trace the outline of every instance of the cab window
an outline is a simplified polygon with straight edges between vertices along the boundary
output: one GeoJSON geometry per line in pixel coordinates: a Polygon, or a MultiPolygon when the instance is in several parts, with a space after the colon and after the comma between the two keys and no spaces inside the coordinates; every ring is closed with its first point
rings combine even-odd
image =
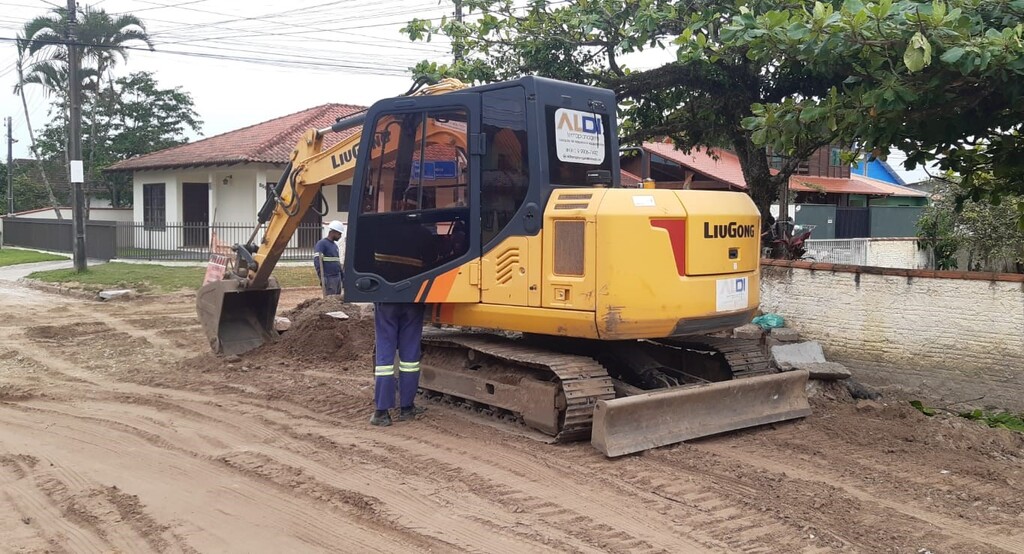
{"type": "Polygon", "coordinates": [[[358,271],[378,274],[389,282],[401,281],[436,268],[468,253],[468,204],[469,162],[466,154],[467,136],[467,113],[461,109],[442,110],[382,115],[374,123],[370,158],[360,200],[360,229],[357,235],[355,264],[358,271]]]}

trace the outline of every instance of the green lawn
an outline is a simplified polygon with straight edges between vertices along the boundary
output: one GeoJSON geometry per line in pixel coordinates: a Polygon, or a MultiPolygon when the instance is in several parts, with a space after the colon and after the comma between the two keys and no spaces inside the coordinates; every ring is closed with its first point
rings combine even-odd
{"type": "Polygon", "coordinates": [[[69,257],[34,251],[9,248],[0,249],[0,267],[28,263],[48,261],[66,260],[69,257]]]}
{"type": "MultiPolygon", "coordinates": [[[[146,264],[132,264],[115,262],[92,266],[83,274],[75,273],[73,269],[36,272],[29,275],[30,279],[62,284],[91,291],[96,291],[115,288],[129,288],[141,293],[159,294],[184,290],[195,290],[201,285],[206,271],[205,267],[174,267],[146,264]]],[[[310,267],[277,267],[273,273],[283,287],[318,286],[314,268],[310,267]]]]}

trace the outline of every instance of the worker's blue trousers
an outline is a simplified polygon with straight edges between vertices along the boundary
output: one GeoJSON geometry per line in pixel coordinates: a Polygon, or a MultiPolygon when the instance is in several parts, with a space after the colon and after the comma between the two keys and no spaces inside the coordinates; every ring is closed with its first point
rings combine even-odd
{"type": "Polygon", "coordinates": [[[414,303],[375,303],[375,312],[375,404],[377,410],[387,410],[394,407],[396,389],[395,368],[395,354],[397,349],[399,361],[399,375],[397,384],[400,397],[399,406],[403,408],[412,407],[418,387],[420,372],[421,342],[425,305],[414,303]]]}

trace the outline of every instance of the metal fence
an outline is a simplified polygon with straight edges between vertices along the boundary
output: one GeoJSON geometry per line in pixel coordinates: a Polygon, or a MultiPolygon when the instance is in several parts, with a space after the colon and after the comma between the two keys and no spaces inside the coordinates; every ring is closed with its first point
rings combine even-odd
{"type": "MultiPolygon", "coordinates": [[[[123,259],[174,261],[206,261],[213,250],[223,252],[232,245],[245,243],[256,228],[256,223],[217,223],[213,225],[190,223],[167,223],[156,225],[137,222],[119,222],[117,226],[116,257],[123,259]]],[[[318,224],[300,224],[280,259],[286,261],[311,260],[316,242],[325,235],[324,228],[318,224]]],[[[262,228],[255,239],[257,245],[262,240],[263,234],[262,228]]]]}
{"type": "Polygon", "coordinates": [[[805,242],[806,248],[805,259],[812,259],[819,262],[842,264],[867,265],[868,245],[867,239],[829,239],[827,240],[809,240],[805,242]]]}

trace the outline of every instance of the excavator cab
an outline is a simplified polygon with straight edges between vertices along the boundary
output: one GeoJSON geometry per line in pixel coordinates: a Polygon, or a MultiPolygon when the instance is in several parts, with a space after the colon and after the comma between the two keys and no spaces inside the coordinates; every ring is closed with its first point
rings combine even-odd
{"type": "Polygon", "coordinates": [[[426,293],[426,283],[479,257],[481,246],[477,223],[480,217],[479,186],[479,160],[483,152],[479,138],[480,116],[480,94],[453,93],[444,95],[385,100],[374,105],[367,114],[353,185],[346,265],[346,299],[350,301],[389,302],[419,302],[426,293]]]}
{"type": "Polygon", "coordinates": [[[346,300],[368,302],[418,302],[456,304],[488,302],[475,264],[490,247],[512,237],[537,237],[541,231],[543,209],[555,189],[615,186],[618,173],[617,141],[614,115],[615,97],[611,91],[536,77],[524,78],[443,95],[388,99],[375,104],[367,114],[357,170],[353,179],[345,278],[346,300]],[[414,203],[395,200],[412,194],[414,203]]]}

